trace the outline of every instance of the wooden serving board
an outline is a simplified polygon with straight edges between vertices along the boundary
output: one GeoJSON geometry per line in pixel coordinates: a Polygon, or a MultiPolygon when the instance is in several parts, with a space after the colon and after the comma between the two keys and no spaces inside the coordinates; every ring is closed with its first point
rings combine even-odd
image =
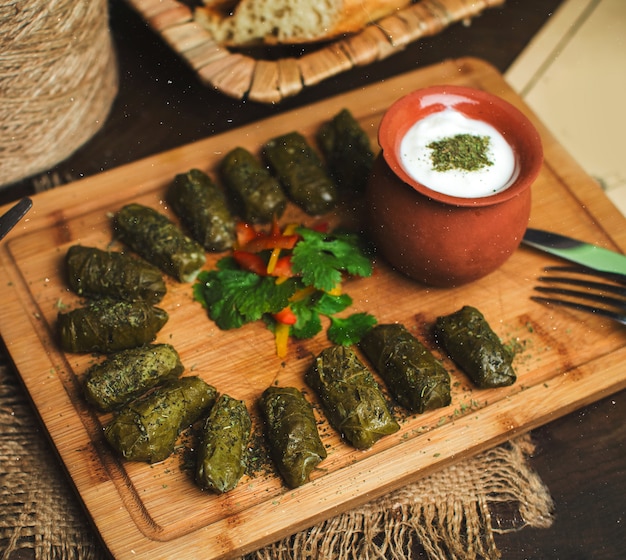
{"type": "MultiPolygon", "coordinates": [[[[445,360],[453,379],[453,402],[448,408],[401,418],[401,431],[380,441],[369,451],[355,451],[339,439],[316,408],[323,440],[330,453],[307,485],[289,491],[273,473],[245,477],[236,489],[221,497],[202,492],[192,483],[181,452],[160,464],[126,463],[118,459],[103,442],[101,427],[107,417],[99,417],[86,406],[80,394],[80,378],[95,357],[61,353],[55,340],[55,319],[59,307],[80,303],[65,287],[62,262],[67,248],[74,243],[104,247],[112,240],[110,214],[133,200],[167,211],[162,201],[165,188],[175,174],[197,166],[213,174],[222,154],[239,144],[255,152],[265,140],[295,128],[310,137],[322,122],[348,106],[376,144],[377,125],[385,109],[397,98],[419,87],[445,82],[486,89],[507,99],[529,115],[542,133],[546,162],[533,189],[532,226],[551,229],[623,252],[626,248],[626,221],[592,180],[573,161],[491,66],[476,59],[461,59],[426,68],[168,152],[35,196],[33,210],[0,246],[3,298],[0,331],[18,370],[76,488],[110,551],[117,559],[162,558],[226,558],[242,554],[335,515],[626,387],[626,330],[603,319],[533,303],[529,297],[542,268],[556,260],[522,246],[498,271],[470,285],[452,289],[426,288],[399,275],[379,261],[373,278],[349,281],[344,288],[354,299],[354,310],[371,312],[382,322],[401,322],[428,344],[433,344],[429,333],[435,318],[469,304],[479,308],[505,343],[517,348],[518,383],[508,388],[473,390],[466,377],[445,360]]],[[[175,345],[189,374],[200,375],[220,391],[246,400],[252,412],[259,393],[273,382],[306,389],[302,376],[315,354],[329,344],[324,335],[292,345],[286,360],[276,358],[271,334],[258,324],[227,332],[219,331],[192,297],[190,285],[169,281],[167,295],[162,304],[171,317],[157,339],[175,345]]],[[[291,208],[289,219],[298,219],[298,213],[291,208]]]]}

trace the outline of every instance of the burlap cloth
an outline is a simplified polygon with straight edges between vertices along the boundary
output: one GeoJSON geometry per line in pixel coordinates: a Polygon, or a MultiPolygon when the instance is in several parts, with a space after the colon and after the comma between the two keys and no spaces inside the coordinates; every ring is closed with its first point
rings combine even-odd
{"type": "MultiPolygon", "coordinates": [[[[432,559],[491,559],[500,557],[494,541],[494,533],[519,529],[527,525],[546,528],[551,525],[553,505],[549,492],[538,476],[527,464],[527,457],[533,450],[529,436],[524,436],[436,473],[402,489],[247,556],[244,560],[407,559],[423,554],[432,559]]],[[[38,560],[97,560],[108,558],[67,479],[13,369],[0,353],[0,559],[8,560],[14,552],[28,550],[38,560]]]]}

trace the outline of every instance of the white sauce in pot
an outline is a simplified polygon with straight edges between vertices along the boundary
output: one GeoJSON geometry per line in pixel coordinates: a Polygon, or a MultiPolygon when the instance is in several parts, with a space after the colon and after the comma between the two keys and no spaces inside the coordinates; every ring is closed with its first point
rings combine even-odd
{"type": "Polygon", "coordinates": [[[414,124],[405,135],[400,144],[400,161],[408,175],[432,190],[446,195],[464,198],[476,198],[490,196],[505,189],[512,184],[518,173],[515,156],[511,147],[501,134],[492,126],[483,121],[469,118],[454,109],[446,109],[428,116],[414,124]],[[492,164],[473,171],[469,171],[455,168],[443,171],[434,170],[431,156],[433,151],[428,145],[435,141],[453,137],[461,134],[488,137],[489,143],[486,154],[492,164]]]}

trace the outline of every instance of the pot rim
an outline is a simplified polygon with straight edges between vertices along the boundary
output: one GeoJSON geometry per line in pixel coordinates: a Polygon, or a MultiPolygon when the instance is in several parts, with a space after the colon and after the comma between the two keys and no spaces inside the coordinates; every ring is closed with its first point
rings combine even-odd
{"type": "Polygon", "coordinates": [[[378,140],[384,158],[391,170],[405,183],[428,198],[450,205],[469,207],[482,207],[501,203],[511,199],[530,187],[539,173],[543,162],[543,148],[539,133],[530,120],[517,108],[502,98],[482,90],[464,86],[446,85],[437,85],[416,90],[396,100],[383,115],[378,132],[378,140]],[[447,195],[431,189],[413,178],[406,172],[399,158],[399,146],[403,137],[410,127],[424,117],[450,108],[454,109],[473,119],[483,120],[498,130],[510,144],[515,154],[517,176],[507,188],[494,194],[482,197],[468,198],[447,195]]]}

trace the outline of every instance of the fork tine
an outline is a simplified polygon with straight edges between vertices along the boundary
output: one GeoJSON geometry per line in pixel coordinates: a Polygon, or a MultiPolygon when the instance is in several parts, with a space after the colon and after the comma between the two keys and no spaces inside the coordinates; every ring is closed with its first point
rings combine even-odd
{"type": "Polygon", "coordinates": [[[599,293],[567,289],[565,288],[557,288],[537,286],[534,289],[539,292],[551,294],[563,295],[571,297],[575,297],[587,300],[598,302],[608,306],[613,306],[626,311],[626,300],[615,298],[599,293]]]}
{"type": "MultiPolygon", "coordinates": [[[[597,290],[604,293],[610,293],[626,297],[626,287],[619,286],[614,284],[584,280],[576,278],[564,277],[539,276],[538,280],[546,283],[563,284],[586,288],[592,290],[597,290]]],[[[580,292],[584,294],[588,292],[580,292]]]]}
{"type": "Polygon", "coordinates": [[[598,271],[587,267],[566,265],[555,265],[551,266],[547,266],[543,269],[547,272],[562,272],[593,276],[615,282],[620,284],[626,286],[626,274],[613,273],[598,271]]]}
{"type": "Polygon", "coordinates": [[[530,296],[532,300],[543,303],[562,306],[588,313],[604,316],[620,323],[626,325],[626,299],[621,299],[626,297],[626,275],[598,272],[584,267],[572,266],[550,266],[543,269],[549,272],[563,272],[569,274],[565,276],[540,276],[538,280],[550,286],[536,286],[535,290],[539,292],[563,297],[530,296]],[[612,283],[600,282],[573,276],[570,274],[599,277],[612,283]],[[601,304],[600,306],[593,306],[584,303],[584,300],[601,304]],[[558,287],[563,285],[577,287],[585,290],[578,290],[565,287],[558,287]],[[621,298],[613,297],[609,294],[621,296],[621,298]]]}
{"type": "Polygon", "coordinates": [[[556,305],[570,308],[584,312],[606,317],[624,325],[626,325],[626,315],[619,314],[609,310],[586,305],[581,303],[557,299],[538,296],[531,296],[531,300],[543,303],[556,305]]]}

